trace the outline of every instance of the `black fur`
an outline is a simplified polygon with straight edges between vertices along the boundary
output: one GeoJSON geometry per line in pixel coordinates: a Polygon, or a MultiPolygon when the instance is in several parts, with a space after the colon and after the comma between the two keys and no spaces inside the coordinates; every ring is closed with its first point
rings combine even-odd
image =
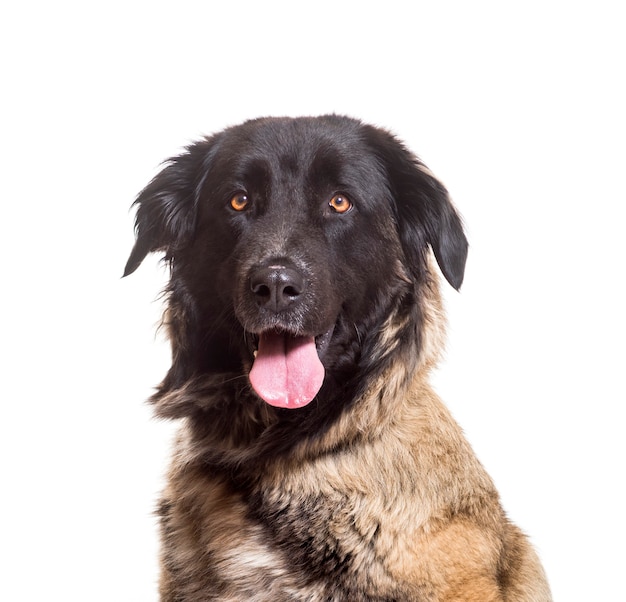
{"type": "MultiPolygon", "coordinates": [[[[266,441],[267,450],[288,449],[300,436],[322,431],[346,409],[336,399],[355,400],[366,374],[384,369],[375,335],[393,306],[402,312],[419,313],[415,287],[425,278],[427,249],[430,245],[449,284],[458,289],[462,282],[468,245],[458,216],[445,189],[403,145],[387,132],[338,115],[318,118],[269,118],[250,121],[190,145],[183,154],[173,159],[138,196],[136,220],[137,241],[126,266],[125,275],[132,273],[150,251],[161,251],[171,266],[168,321],[173,349],[173,365],[152,401],[184,386],[189,386],[188,404],[179,394],[175,407],[163,407],[160,414],[170,416],[194,415],[197,429],[233,436],[233,422],[240,425],[237,437],[257,438],[255,412],[274,412],[279,423],[266,441]],[[317,336],[335,328],[322,358],[327,377],[315,403],[295,412],[269,408],[251,393],[245,377],[251,363],[251,336],[267,326],[317,336]],[[280,249],[303,273],[309,284],[300,307],[277,318],[262,317],[249,290],[247,269],[266,258],[268,244],[280,249]],[[194,382],[206,387],[209,374],[225,401],[202,408],[194,382]],[[340,191],[355,204],[351,211],[340,216],[329,211],[328,200],[340,191]],[[232,211],[228,201],[237,191],[245,191],[251,200],[251,209],[240,213],[232,211]],[[404,257],[411,274],[403,277],[396,257],[404,257]]],[[[420,334],[420,316],[415,316],[404,336],[412,344],[420,334]]]]}

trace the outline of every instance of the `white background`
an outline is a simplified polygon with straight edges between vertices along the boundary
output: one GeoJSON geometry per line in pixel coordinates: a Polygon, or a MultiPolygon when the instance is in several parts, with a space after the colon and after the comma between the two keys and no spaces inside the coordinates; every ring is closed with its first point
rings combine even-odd
{"type": "Polygon", "coordinates": [[[625,218],[625,20],[618,2],[325,2],[276,2],[128,3],[16,2],[0,10],[1,111],[0,166],[2,276],[0,459],[0,598],[4,600],[155,601],[158,545],[152,509],[162,482],[172,426],[153,420],[144,401],[168,368],[169,350],[155,330],[160,307],[156,298],[166,276],[153,256],[130,279],[119,278],[133,241],[131,202],[164,160],[195,138],[256,115],[346,113],[394,130],[446,184],[465,219],[472,249],[461,294],[446,291],[450,320],[448,354],[434,381],[498,486],[508,514],[530,534],[548,571],[556,601],[624,600],[624,526],[625,218]]]}

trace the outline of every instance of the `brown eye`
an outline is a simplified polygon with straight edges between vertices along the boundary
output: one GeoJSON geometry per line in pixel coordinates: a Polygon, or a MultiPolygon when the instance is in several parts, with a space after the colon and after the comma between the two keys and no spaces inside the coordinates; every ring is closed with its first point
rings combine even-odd
{"type": "Polygon", "coordinates": [[[343,214],[349,211],[353,206],[352,202],[345,195],[337,194],[332,197],[329,202],[330,207],[335,213],[343,214]]]}
{"type": "Polygon", "coordinates": [[[231,208],[236,211],[240,212],[246,209],[249,203],[249,198],[246,194],[242,193],[237,193],[231,198],[230,203],[231,208]]]}

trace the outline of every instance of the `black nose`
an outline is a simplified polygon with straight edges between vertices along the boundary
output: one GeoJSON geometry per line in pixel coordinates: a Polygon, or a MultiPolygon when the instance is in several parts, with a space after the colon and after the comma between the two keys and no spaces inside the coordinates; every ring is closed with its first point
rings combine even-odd
{"type": "Polygon", "coordinates": [[[294,268],[280,263],[274,263],[256,268],[250,278],[250,287],[258,306],[277,313],[288,308],[298,301],[306,286],[306,282],[302,274],[294,268]]]}

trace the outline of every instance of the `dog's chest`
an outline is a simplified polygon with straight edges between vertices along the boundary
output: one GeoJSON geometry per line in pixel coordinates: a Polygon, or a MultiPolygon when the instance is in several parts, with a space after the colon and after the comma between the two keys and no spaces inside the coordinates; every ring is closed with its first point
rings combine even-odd
{"type": "Polygon", "coordinates": [[[221,478],[209,476],[203,471],[189,471],[184,477],[185,482],[171,482],[168,508],[163,521],[165,564],[174,568],[169,572],[180,580],[176,587],[183,587],[182,582],[211,591],[221,592],[216,599],[295,600],[338,600],[353,599],[358,589],[358,600],[398,600],[398,583],[391,579],[378,553],[385,544],[384,526],[374,517],[378,510],[372,506],[381,503],[359,496],[336,492],[293,491],[278,487],[246,491],[221,478]],[[364,592],[363,583],[376,583],[375,591],[364,592]],[[259,597],[259,583],[263,584],[267,597],[259,597]],[[332,594],[327,590],[329,582],[333,584],[332,594]]]}

